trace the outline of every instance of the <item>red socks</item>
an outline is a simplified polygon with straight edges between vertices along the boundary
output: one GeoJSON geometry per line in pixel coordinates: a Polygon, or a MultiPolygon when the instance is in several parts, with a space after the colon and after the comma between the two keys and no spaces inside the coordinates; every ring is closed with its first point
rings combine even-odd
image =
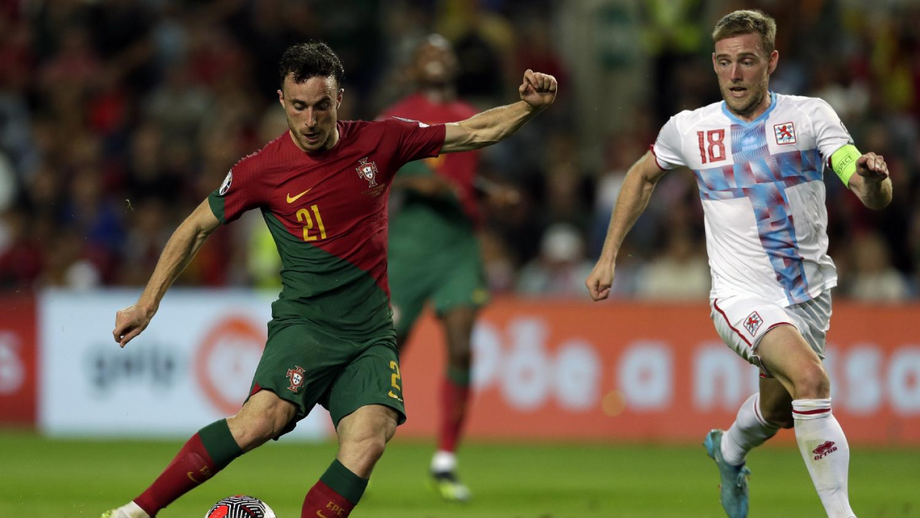
{"type": "Polygon", "coordinates": [[[366,489],[367,481],[349,470],[336,459],[318,481],[306,495],[302,508],[301,518],[346,518],[357,504],[366,489]]]}
{"type": "Polygon", "coordinates": [[[302,508],[301,518],[344,518],[348,516],[353,509],[356,506],[334,491],[322,481],[318,481],[310,490],[306,496],[302,508]]]}
{"type": "Polygon", "coordinates": [[[443,382],[441,395],[442,413],[439,434],[438,450],[450,452],[455,452],[466,416],[470,389],[468,378],[465,383],[456,381],[454,376],[448,376],[443,382]]]}
{"type": "Polygon", "coordinates": [[[231,434],[225,420],[220,420],[202,429],[188,440],[179,452],[152,485],[139,496],[133,500],[151,517],[184,494],[212,477],[242,453],[231,434]]]}

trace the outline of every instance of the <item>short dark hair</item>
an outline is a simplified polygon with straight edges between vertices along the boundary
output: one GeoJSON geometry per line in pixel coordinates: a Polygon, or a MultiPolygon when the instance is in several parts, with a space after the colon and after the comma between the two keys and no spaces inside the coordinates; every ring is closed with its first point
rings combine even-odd
{"type": "Polygon", "coordinates": [[[747,34],[757,34],[761,36],[765,53],[769,56],[775,48],[776,23],[773,18],[758,10],[737,10],[723,17],[716,25],[712,35],[713,41],[717,42],[724,39],[747,34]]]}
{"type": "Polygon", "coordinates": [[[284,80],[289,74],[293,74],[293,80],[297,83],[302,83],[313,77],[334,77],[340,88],[345,75],[343,65],[338,57],[326,43],[313,41],[313,42],[296,44],[290,47],[284,52],[279,64],[280,84],[283,90],[284,80]]]}

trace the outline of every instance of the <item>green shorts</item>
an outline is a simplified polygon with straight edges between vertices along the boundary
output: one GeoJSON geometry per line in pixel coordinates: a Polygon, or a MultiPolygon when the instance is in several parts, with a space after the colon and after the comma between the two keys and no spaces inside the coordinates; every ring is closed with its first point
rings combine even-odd
{"type": "Polygon", "coordinates": [[[298,407],[295,416],[280,436],[293,430],[297,422],[306,417],[317,403],[329,410],[334,426],[343,418],[363,406],[377,404],[392,408],[398,412],[398,425],[406,421],[397,347],[391,339],[372,340],[365,343],[355,343],[333,337],[307,324],[269,322],[267,342],[253,379],[250,395],[262,390],[269,390],[298,407]]]}
{"type": "Polygon", "coordinates": [[[426,247],[423,241],[391,235],[389,254],[388,274],[396,334],[400,337],[405,337],[421,313],[426,302],[430,300],[439,316],[456,307],[481,307],[489,301],[489,294],[484,276],[479,244],[474,234],[470,233],[456,239],[448,245],[435,250],[426,247]]]}

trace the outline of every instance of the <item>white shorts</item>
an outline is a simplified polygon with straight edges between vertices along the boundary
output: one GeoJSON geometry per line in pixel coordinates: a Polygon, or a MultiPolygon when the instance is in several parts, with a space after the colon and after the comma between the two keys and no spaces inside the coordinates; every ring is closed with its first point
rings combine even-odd
{"type": "Polygon", "coordinates": [[[784,307],[762,298],[751,296],[734,296],[726,298],[718,298],[711,301],[711,317],[722,340],[739,355],[747,361],[759,367],[765,376],[770,376],[756,353],[760,341],[769,330],[777,326],[786,324],[794,326],[820,358],[824,359],[826,334],[829,328],[832,311],[830,290],[826,290],[814,299],[798,304],[784,307]]]}

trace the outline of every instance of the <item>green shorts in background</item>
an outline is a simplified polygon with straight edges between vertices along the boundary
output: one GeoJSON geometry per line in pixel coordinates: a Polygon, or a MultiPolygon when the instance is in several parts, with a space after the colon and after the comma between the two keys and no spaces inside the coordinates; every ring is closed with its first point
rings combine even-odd
{"type": "Polygon", "coordinates": [[[398,412],[398,425],[406,421],[400,374],[398,352],[394,342],[387,338],[360,343],[351,342],[333,337],[305,323],[283,323],[273,320],[268,325],[268,338],[259,364],[254,375],[250,394],[263,390],[269,390],[298,407],[295,417],[280,435],[290,432],[300,420],[306,417],[317,403],[328,409],[336,427],[341,419],[364,405],[379,404],[392,408],[398,412]]]}
{"type": "Polygon", "coordinates": [[[431,301],[437,314],[441,315],[455,307],[481,307],[489,301],[489,295],[483,272],[483,266],[479,244],[474,232],[468,222],[447,222],[440,215],[421,207],[407,207],[395,218],[390,230],[388,273],[396,334],[401,337],[406,336],[423,309],[426,301],[431,301]]]}

